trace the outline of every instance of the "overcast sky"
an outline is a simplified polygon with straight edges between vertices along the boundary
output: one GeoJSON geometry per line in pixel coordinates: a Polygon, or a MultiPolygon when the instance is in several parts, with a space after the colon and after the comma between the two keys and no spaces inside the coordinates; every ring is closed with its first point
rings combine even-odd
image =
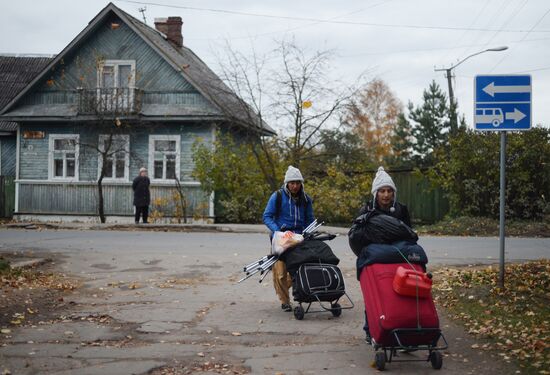
{"type": "MultiPolygon", "coordinates": [[[[420,103],[422,92],[434,78],[447,93],[447,82],[443,72],[435,72],[433,67],[448,68],[470,55],[488,48],[509,46],[505,52],[487,52],[469,59],[456,68],[453,84],[460,111],[472,127],[473,91],[474,76],[480,74],[532,74],[533,98],[533,124],[550,125],[550,1],[546,0],[329,0],[306,1],[210,0],[161,0],[141,3],[121,0],[113,3],[137,18],[143,19],[139,9],[146,7],[145,16],[150,26],[156,17],[182,16],[184,43],[215,69],[217,61],[215,54],[227,40],[238,50],[246,54],[252,44],[261,50],[273,47],[276,39],[294,36],[298,44],[312,50],[332,49],[336,51],[333,63],[335,77],[340,77],[351,83],[360,73],[367,70],[372,78],[378,77],[384,80],[405,105],[409,100],[416,104],[420,103]]],[[[0,54],[55,54],[60,52],[108,2],[97,0],[0,0],[2,7],[0,14],[0,54]]]]}

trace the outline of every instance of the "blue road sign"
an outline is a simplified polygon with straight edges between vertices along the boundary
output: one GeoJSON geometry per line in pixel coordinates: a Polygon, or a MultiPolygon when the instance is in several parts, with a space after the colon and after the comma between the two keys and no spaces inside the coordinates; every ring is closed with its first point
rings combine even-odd
{"type": "Polygon", "coordinates": [[[474,121],[476,130],[494,131],[521,130],[527,130],[531,128],[531,104],[532,100],[531,75],[486,75],[475,77],[474,121]]]}

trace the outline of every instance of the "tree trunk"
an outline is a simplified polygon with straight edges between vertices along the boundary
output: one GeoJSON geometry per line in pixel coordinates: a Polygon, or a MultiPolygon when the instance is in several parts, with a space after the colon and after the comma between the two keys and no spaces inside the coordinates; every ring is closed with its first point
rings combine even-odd
{"type": "Polygon", "coordinates": [[[100,177],[97,182],[98,192],[98,212],[100,220],[101,223],[105,223],[106,219],[104,211],[104,201],[102,183],[103,177],[104,175],[103,170],[100,177]]]}

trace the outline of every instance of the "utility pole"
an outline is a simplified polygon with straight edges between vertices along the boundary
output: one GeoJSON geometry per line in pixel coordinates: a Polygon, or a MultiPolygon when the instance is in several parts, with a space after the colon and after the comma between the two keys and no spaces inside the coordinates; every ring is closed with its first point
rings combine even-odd
{"type": "Polygon", "coordinates": [[[500,46],[502,47],[491,48],[481,51],[475,53],[468,56],[461,60],[457,63],[447,68],[434,69],[434,71],[445,71],[448,84],[449,97],[450,105],[449,103],[450,117],[450,130],[451,134],[455,133],[458,129],[457,108],[457,104],[455,100],[452,85],[452,70],[465,61],[474,56],[487,52],[498,52],[503,51],[509,48],[506,46],[500,46]]]}
{"type": "Polygon", "coordinates": [[[144,8],[138,8],[138,10],[141,14],[142,12],[143,21],[146,25],[146,15],[145,17],[146,6],[142,7],[144,8]]]}
{"type": "Polygon", "coordinates": [[[446,76],[448,83],[449,97],[450,123],[450,130],[453,135],[458,128],[457,110],[457,106],[454,98],[454,94],[452,86],[452,68],[446,69],[446,76]]]}

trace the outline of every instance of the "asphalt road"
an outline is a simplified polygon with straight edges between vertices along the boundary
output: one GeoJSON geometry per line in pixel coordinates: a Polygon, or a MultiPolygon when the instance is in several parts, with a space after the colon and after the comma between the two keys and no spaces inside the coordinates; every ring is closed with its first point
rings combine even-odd
{"type": "MultiPolygon", "coordinates": [[[[59,271],[77,276],[83,280],[83,288],[72,295],[73,307],[54,323],[20,328],[2,338],[0,365],[18,374],[48,373],[65,374],[144,374],[163,366],[179,369],[184,373],[209,373],[246,370],[258,374],[360,374],[377,373],[370,366],[375,352],[362,341],[363,310],[361,293],[355,277],[355,257],[348,247],[345,235],[329,243],[341,261],[340,266],[346,278],[347,291],[355,304],[354,309],[344,310],[341,317],[333,318],[330,313],[308,314],[303,321],[296,321],[292,314],[281,311],[269,277],[260,285],[256,276],[240,284],[235,283],[242,275],[242,267],[268,252],[269,244],[265,234],[245,233],[194,233],[126,231],[34,230],[1,229],[0,234],[0,252],[20,252],[28,255],[53,257],[59,271]],[[89,317],[108,316],[103,322],[89,317]]],[[[498,261],[498,238],[423,237],[420,242],[427,251],[431,265],[494,263],[498,261]]],[[[510,365],[471,349],[472,340],[459,328],[442,317],[442,327],[451,346],[445,353],[443,374],[483,373],[488,374],[511,373],[510,365]]],[[[514,261],[550,257],[550,239],[507,239],[507,260],[514,261]]],[[[427,362],[390,363],[387,368],[405,375],[432,371],[427,362]]],[[[408,359],[423,358],[424,353],[401,355],[408,359]]]]}

